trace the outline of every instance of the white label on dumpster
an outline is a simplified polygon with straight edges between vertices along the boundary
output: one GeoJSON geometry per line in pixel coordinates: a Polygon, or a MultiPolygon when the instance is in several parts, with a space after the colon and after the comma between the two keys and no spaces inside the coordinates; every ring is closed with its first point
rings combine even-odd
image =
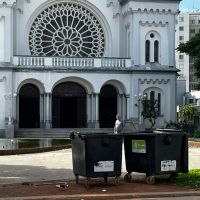
{"type": "Polygon", "coordinates": [[[113,172],[114,170],[114,161],[97,161],[99,162],[95,163],[94,168],[94,172],[113,172]]]}
{"type": "Polygon", "coordinates": [[[176,160],[164,160],[166,161],[161,161],[161,171],[165,171],[163,172],[170,171],[176,171],[176,160]]]}

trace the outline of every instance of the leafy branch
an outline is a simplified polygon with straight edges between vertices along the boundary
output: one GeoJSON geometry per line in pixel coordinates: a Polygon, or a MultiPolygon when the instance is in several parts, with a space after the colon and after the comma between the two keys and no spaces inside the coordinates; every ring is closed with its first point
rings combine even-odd
{"type": "Polygon", "coordinates": [[[143,99],[142,102],[143,107],[143,111],[141,113],[143,117],[143,119],[148,119],[151,124],[150,130],[151,128],[152,130],[156,122],[156,120],[159,114],[158,103],[158,101],[156,100],[151,100],[143,99]]]}

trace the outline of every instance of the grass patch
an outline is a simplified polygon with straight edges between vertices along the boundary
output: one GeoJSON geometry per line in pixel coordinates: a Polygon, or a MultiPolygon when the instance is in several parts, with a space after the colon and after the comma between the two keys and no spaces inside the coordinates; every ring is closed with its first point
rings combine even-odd
{"type": "Polygon", "coordinates": [[[200,169],[193,169],[195,170],[190,170],[188,174],[182,174],[182,173],[177,177],[176,184],[182,186],[189,186],[189,187],[197,189],[198,187],[200,190],[200,169]]]}

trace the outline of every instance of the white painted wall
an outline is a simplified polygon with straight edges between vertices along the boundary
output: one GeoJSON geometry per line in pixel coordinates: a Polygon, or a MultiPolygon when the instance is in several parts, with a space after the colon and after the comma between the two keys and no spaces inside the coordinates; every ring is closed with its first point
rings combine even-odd
{"type": "Polygon", "coordinates": [[[16,1],[12,0],[0,0],[0,20],[0,29],[1,33],[0,33],[3,37],[3,44],[2,41],[1,43],[2,39],[0,39],[0,45],[3,45],[3,51],[0,53],[1,57],[1,61],[6,62],[11,62],[11,61],[13,54],[13,16],[13,6],[16,1]]]}
{"type": "Polygon", "coordinates": [[[5,18],[4,17],[0,17],[0,62],[3,62],[4,60],[4,39],[5,41],[4,36],[4,29],[5,23],[4,25],[5,18]]]}

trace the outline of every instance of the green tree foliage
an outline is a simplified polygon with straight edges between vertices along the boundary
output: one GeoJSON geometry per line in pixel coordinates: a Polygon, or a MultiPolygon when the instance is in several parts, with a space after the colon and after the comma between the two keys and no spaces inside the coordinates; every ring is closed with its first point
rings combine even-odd
{"type": "Polygon", "coordinates": [[[192,124],[193,124],[193,120],[195,115],[196,115],[198,111],[196,107],[195,106],[191,104],[186,104],[188,105],[184,105],[180,107],[179,114],[180,119],[183,123],[192,124]]]}
{"type": "Polygon", "coordinates": [[[151,124],[150,130],[151,128],[152,130],[156,122],[156,120],[159,114],[158,105],[158,101],[156,100],[150,100],[144,99],[143,101],[142,99],[143,111],[141,113],[143,117],[143,119],[148,119],[151,124]]]}
{"type": "Polygon", "coordinates": [[[185,53],[193,57],[194,57],[194,62],[195,74],[199,79],[200,77],[200,33],[197,34],[188,41],[185,43],[180,43],[176,50],[182,53],[185,53]]]}

